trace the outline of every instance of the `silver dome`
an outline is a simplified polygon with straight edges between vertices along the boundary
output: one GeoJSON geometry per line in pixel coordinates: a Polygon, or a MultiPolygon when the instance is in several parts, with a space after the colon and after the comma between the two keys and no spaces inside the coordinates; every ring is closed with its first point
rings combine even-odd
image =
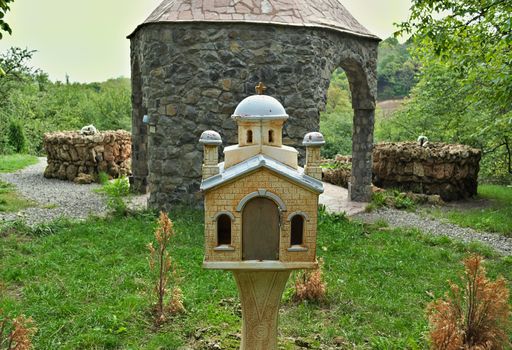
{"type": "Polygon", "coordinates": [[[325,140],[323,135],[319,132],[311,132],[307,134],[306,134],[303,141],[303,145],[306,146],[322,146],[325,144],[325,140]]]}
{"type": "Polygon", "coordinates": [[[199,142],[206,145],[220,145],[222,144],[222,140],[220,134],[217,132],[212,130],[208,130],[203,132],[200,138],[199,142]]]}
{"type": "Polygon", "coordinates": [[[285,120],[289,117],[281,103],[276,99],[267,95],[252,95],[240,102],[232,116],[236,120],[240,119],[247,120],[273,119],[280,120],[285,120]]]}

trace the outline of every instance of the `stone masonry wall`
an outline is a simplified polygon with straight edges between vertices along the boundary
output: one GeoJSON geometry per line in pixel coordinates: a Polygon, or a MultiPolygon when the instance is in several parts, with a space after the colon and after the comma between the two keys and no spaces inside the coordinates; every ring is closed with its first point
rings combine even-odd
{"type": "Polygon", "coordinates": [[[447,201],[471,197],[477,194],[479,164],[481,157],[481,151],[464,145],[452,145],[440,143],[430,143],[425,147],[421,147],[415,142],[405,142],[401,143],[383,143],[375,145],[373,156],[373,181],[376,186],[384,188],[397,188],[407,191],[431,195],[435,194],[440,195],[442,199],[447,201]]]}
{"type": "Polygon", "coordinates": [[[174,203],[197,203],[202,196],[198,193],[201,178],[202,146],[197,142],[203,131],[211,129],[221,133],[225,146],[237,142],[237,126],[230,117],[239,102],[254,93],[254,88],[260,80],[268,87],[266,94],[278,98],[291,117],[284,126],[283,143],[298,148],[303,156],[302,140],[305,133],[319,130],[319,112],[324,109],[331,73],[339,66],[346,71],[351,87],[355,112],[354,161],[356,174],[354,196],[363,197],[368,194],[371,180],[371,151],[373,140],[373,111],[375,107],[377,42],[325,29],[237,23],[160,23],[143,26],[131,39],[132,73],[141,84],[134,87],[133,167],[134,179],[142,180],[147,172],[150,193],[149,206],[155,208],[169,208],[174,203]],[[141,126],[143,110],[150,116],[150,127],[141,126]],[[144,132],[148,133],[147,148],[145,147],[144,132]]]}
{"type": "Polygon", "coordinates": [[[55,178],[72,181],[78,178],[86,178],[92,180],[102,171],[114,177],[130,174],[131,150],[131,134],[123,130],[109,131],[102,132],[89,136],[82,135],[77,132],[63,132],[49,133],[44,135],[44,145],[48,159],[48,165],[44,173],[45,178],[55,178]]]}

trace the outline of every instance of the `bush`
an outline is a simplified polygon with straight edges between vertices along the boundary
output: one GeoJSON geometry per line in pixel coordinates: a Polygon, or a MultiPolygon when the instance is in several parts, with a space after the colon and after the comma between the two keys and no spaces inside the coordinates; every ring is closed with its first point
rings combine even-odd
{"type": "Polygon", "coordinates": [[[27,142],[23,127],[20,122],[15,121],[11,121],[8,128],[8,143],[9,145],[15,153],[24,153],[27,149],[27,142]]]}
{"type": "Polygon", "coordinates": [[[372,200],[370,204],[367,208],[368,211],[384,207],[407,210],[412,210],[416,207],[416,202],[412,199],[405,193],[403,193],[397,190],[385,190],[387,191],[377,192],[372,194],[372,200]]]}
{"type": "MultiPolygon", "coordinates": [[[[107,203],[108,207],[114,211],[115,216],[123,216],[127,214],[128,210],[127,206],[123,198],[130,195],[130,188],[129,181],[127,177],[122,177],[109,182],[107,181],[104,185],[98,192],[106,194],[108,198],[107,203]]],[[[104,176],[99,175],[99,179],[104,179],[104,176]]]]}
{"type": "Polygon", "coordinates": [[[433,302],[427,307],[429,320],[432,349],[437,350],[501,350],[511,345],[508,339],[510,328],[510,308],[508,304],[509,294],[505,280],[501,278],[494,282],[487,279],[485,270],[482,264],[482,257],[474,255],[464,260],[465,271],[461,285],[450,283],[450,291],[444,297],[433,302]]]}

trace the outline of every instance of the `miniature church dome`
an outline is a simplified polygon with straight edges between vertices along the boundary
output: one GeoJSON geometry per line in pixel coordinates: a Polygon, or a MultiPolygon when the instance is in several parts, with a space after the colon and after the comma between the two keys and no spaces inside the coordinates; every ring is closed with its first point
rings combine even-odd
{"type": "Polygon", "coordinates": [[[264,95],[254,95],[244,99],[236,108],[232,118],[237,119],[249,120],[252,119],[285,120],[289,118],[282,104],[276,99],[270,96],[264,95]]]}
{"type": "Polygon", "coordinates": [[[303,145],[306,146],[322,146],[325,144],[325,140],[323,135],[319,132],[311,132],[307,134],[306,134],[303,141],[303,145]]]}
{"type": "Polygon", "coordinates": [[[220,145],[222,144],[222,140],[220,134],[217,132],[212,130],[208,130],[203,132],[200,138],[199,142],[206,145],[220,145]]]}

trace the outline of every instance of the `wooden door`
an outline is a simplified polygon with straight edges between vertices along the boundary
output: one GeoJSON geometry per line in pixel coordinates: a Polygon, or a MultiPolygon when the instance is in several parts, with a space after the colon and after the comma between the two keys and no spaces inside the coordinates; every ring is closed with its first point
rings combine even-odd
{"type": "Polygon", "coordinates": [[[260,196],[249,201],[245,206],[243,210],[242,220],[243,228],[242,232],[243,260],[279,260],[279,239],[280,233],[279,220],[280,214],[277,205],[271,200],[260,196]]]}

